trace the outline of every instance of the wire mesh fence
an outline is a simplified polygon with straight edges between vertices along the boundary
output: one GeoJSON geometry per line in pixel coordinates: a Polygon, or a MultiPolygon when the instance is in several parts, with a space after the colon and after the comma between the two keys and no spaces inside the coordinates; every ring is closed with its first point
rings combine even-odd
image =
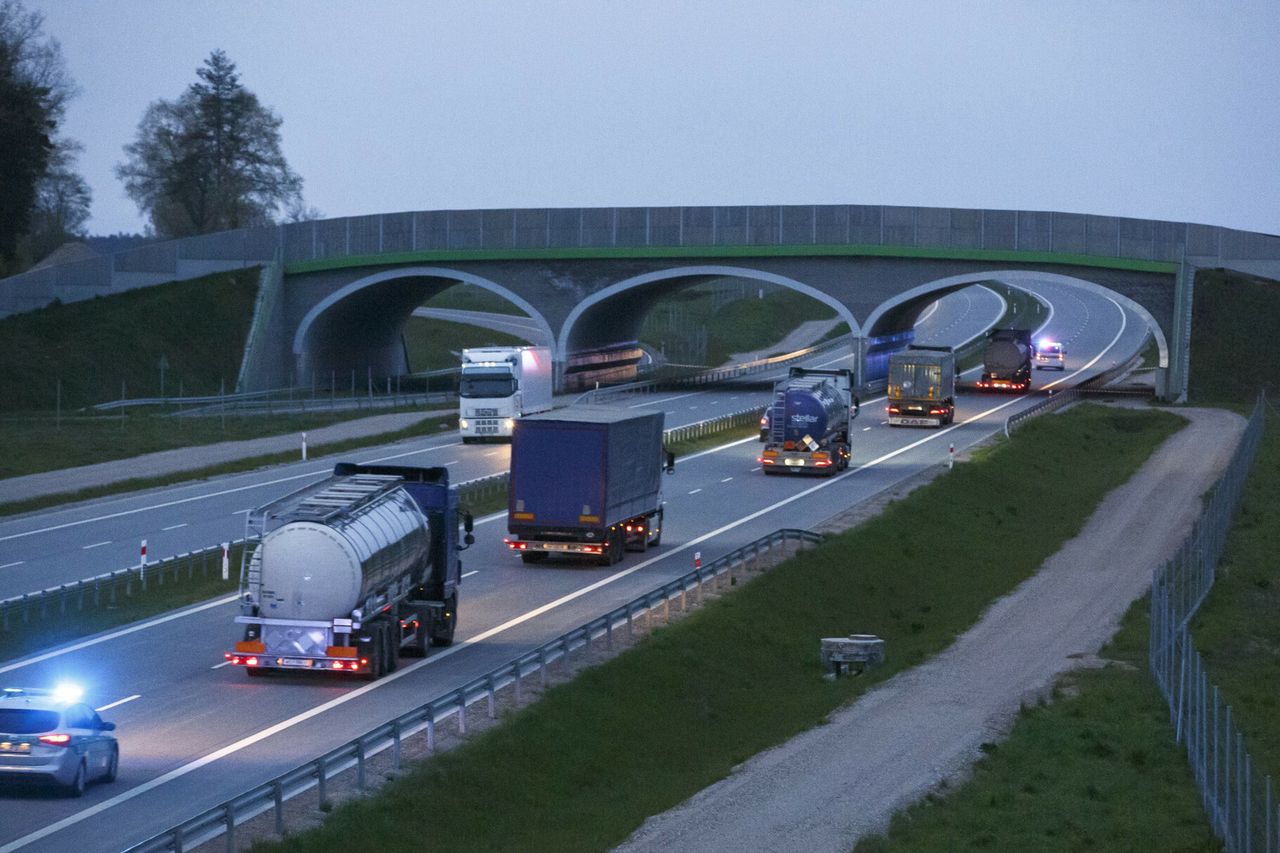
{"type": "Polygon", "coordinates": [[[1206,501],[1206,508],[1175,556],[1155,573],[1152,581],[1149,665],[1158,686],[1167,701],[1177,742],[1184,746],[1212,828],[1230,852],[1280,851],[1280,812],[1274,799],[1272,778],[1255,767],[1251,754],[1246,750],[1234,707],[1211,681],[1188,626],[1213,586],[1217,567],[1264,428],[1266,403],[1260,395],[1236,452],[1206,501]]]}

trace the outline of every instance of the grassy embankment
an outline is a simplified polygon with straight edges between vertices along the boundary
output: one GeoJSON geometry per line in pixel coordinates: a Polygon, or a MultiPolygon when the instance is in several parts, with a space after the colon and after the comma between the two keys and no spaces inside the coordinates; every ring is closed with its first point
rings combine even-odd
{"type": "MultiPolygon", "coordinates": [[[[1105,493],[1128,478],[1160,441],[1180,426],[1174,415],[1083,406],[1057,417],[1041,419],[997,447],[889,507],[884,514],[799,556],[681,621],[660,630],[630,651],[545,694],[542,700],[513,714],[503,725],[417,767],[373,797],[341,806],[317,829],[264,849],[321,850],[352,843],[406,850],[403,840],[431,834],[441,849],[600,850],[624,839],[645,816],[670,807],[724,775],[744,759],[822,721],[829,712],[870,687],[944,649],[995,600],[1028,576],[1080,526],[1105,493]],[[850,631],[850,625],[882,636],[893,651],[886,665],[864,679],[822,680],[813,638],[850,631]],[[946,567],[911,557],[922,524],[950,545],[946,567]],[[1050,516],[1027,512],[1044,481],[1054,481],[1059,510],[1050,516]],[[432,815],[449,814],[446,833],[432,815]],[[426,815],[419,803],[434,804],[426,815]]],[[[1169,777],[1177,765],[1157,750],[1147,762],[1151,772],[1169,777]]],[[[1187,786],[1169,794],[1191,816],[1198,807],[1187,786]]]]}
{"type": "MultiPolygon", "coordinates": [[[[1100,656],[1115,663],[1103,670],[1078,673],[1064,679],[1053,704],[1026,712],[1007,741],[992,751],[977,769],[973,780],[945,799],[933,798],[896,818],[888,842],[876,838],[857,846],[860,853],[885,850],[938,851],[980,846],[998,850],[1110,848],[1220,850],[1200,821],[1170,809],[1167,790],[1151,759],[1166,754],[1172,741],[1167,711],[1147,671],[1149,599],[1145,597],[1127,613],[1121,631],[1100,656]],[[1184,830],[1185,838],[1158,845],[1116,817],[1122,813],[1145,813],[1153,820],[1184,830]]],[[[1280,773],[1280,704],[1273,687],[1280,679],[1280,623],[1273,617],[1280,605],[1280,570],[1273,557],[1280,545],[1280,527],[1268,522],[1280,497],[1280,422],[1273,408],[1214,589],[1191,626],[1211,679],[1236,708],[1236,720],[1260,769],[1280,773]]],[[[1280,383],[1280,352],[1270,345],[1280,334],[1280,284],[1217,271],[1204,271],[1197,278],[1194,311],[1190,398],[1194,404],[1220,406],[1248,414],[1260,385],[1274,398],[1280,383]]],[[[1169,774],[1184,780],[1188,765],[1180,750],[1169,774]]]]}

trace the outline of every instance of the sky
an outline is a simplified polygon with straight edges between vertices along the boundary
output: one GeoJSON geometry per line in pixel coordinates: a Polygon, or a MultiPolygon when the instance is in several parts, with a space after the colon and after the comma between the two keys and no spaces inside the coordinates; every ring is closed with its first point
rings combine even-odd
{"type": "Polygon", "coordinates": [[[178,98],[212,50],[223,49],[238,67],[242,83],[283,119],[282,148],[291,167],[303,177],[305,202],[330,217],[410,210],[534,207],[853,204],[1047,210],[1187,221],[1280,235],[1280,1],[1076,0],[734,2],[428,2],[420,0],[22,0],[45,15],[45,32],[60,41],[70,75],[82,90],[67,110],[64,132],[86,146],[78,166],[94,192],[90,234],[142,231],[146,222],[113,174],[149,102],[178,98]]]}

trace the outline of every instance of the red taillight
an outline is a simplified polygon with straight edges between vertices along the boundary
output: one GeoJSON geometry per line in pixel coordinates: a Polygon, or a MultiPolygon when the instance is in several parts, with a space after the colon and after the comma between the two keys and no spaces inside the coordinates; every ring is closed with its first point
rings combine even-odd
{"type": "Polygon", "coordinates": [[[249,657],[244,659],[243,663],[248,666],[257,666],[261,663],[257,657],[249,657]]]}
{"type": "Polygon", "coordinates": [[[896,406],[888,406],[887,410],[889,414],[900,414],[900,407],[896,406]]]}
{"type": "Polygon", "coordinates": [[[71,735],[67,734],[49,734],[39,736],[39,741],[44,744],[55,746],[66,746],[70,744],[71,740],[71,735]]]}
{"type": "Polygon", "coordinates": [[[756,461],[764,465],[771,465],[776,464],[774,459],[770,458],[758,457],[756,461]]]}

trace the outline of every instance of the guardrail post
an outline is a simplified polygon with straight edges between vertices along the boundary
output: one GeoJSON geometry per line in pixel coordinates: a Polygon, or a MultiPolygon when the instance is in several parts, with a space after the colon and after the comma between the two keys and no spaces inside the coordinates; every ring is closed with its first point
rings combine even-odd
{"type": "Polygon", "coordinates": [[[607,648],[610,652],[614,650],[613,629],[613,620],[611,616],[607,616],[606,619],[606,634],[607,648]]]}
{"type": "Polygon", "coordinates": [[[634,639],[634,619],[631,605],[629,602],[626,607],[627,623],[628,639],[633,642],[634,639]]]}
{"type": "Polygon", "coordinates": [[[435,732],[434,709],[429,707],[426,723],[427,753],[432,754],[435,750],[435,732]]]}
{"type": "Polygon", "coordinates": [[[283,787],[281,782],[278,780],[273,783],[273,794],[275,817],[275,830],[277,835],[282,836],[285,834],[283,809],[283,787]]]}
{"type": "Polygon", "coordinates": [[[496,695],[495,678],[490,674],[487,678],[488,696],[487,694],[488,715],[490,719],[496,719],[496,695]]]}
{"type": "Polygon", "coordinates": [[[183,834],[181,828],[174,828],[170,837],[170,843],[172,847],[173,853],[183,853],[184,849],[183,842],[183,834]]]}
{"type": "Polygon", "coordinates": [[[547,684],[547,679],[546,675],[547,669],[547,662],[545,648],[540,648],[538,653],[539,655],[539,669],[541,688],[545,691],[547,684]]]}
{"type": "Polygon", "coordinates": [[[683,613],[687,612],[687,589],[684,583],[682,581],[680,589],[680,602],[681,612],[683,613]]]}
{"type": "Polygon", "coordinates": [[[363,740],[357,740],[356,745],[357,773],[357,781],[358,789],[363,792],[366,786],[365,765],[365,749],[363,740]]]}
{"type": "Polygon", "coordinates": [[[465,693],[460,693],[459,698],[459,706],[457,715],[458,729],[459,736],[466,736],[467,732],[467,706],[465,693]]]}
{"type": "Polygon", "coordinates": [[[327,776],[325,764],[323,760],[316,761],[317,767],[317,780],[318,808],[322,811],[326,809],[328,803],[326,786],[327,776]]]}
{"type": "Polygon", "coordinates": [[[235,823],[234,804],[228,801],[224,808],[224,822],[226,826],[225,834],[228,853],[235,853],[235,823]]]}
{"type": "Polygon", "coordinates": [[[401,727],[398,719],[392,723],[392,739],[393,737],[392,749],[393,771],[399,772],[401,765],[401,727]]]}
{"type": "Polygon", "coordinates": [[[515,675],[513,683],[514,701],[515,706],[518,710],[522,703],[522,665],[517,661],[515,665],[515,675]]]}
{"type": "Polygon", "coordinates": [[[668,595],[664,593],[662,597],[663,611],[664,624],[670,624],[670,613],[669,609],[670,599],[668,595]]]}

